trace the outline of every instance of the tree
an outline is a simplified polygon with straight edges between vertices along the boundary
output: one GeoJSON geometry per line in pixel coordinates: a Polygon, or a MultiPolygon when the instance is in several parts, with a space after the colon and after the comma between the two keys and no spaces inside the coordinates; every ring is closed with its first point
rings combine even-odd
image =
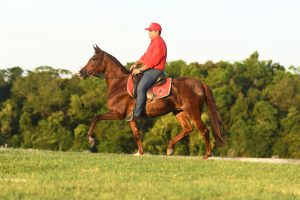
{"type": "Polygon", "coordinates": [[[255,149],[255,150],[251,155],[251,156],[258,157],[268,157],[272,156],[272,147],[274,143],[275,136],[277,135],[278,127],[277,113],[278,113],[277,109],[272,106],[269,102],[263,101],[258,101],[254,106],[253,111],[253,115],[255,122],[254,120],[255,123],[253,127],[253,133],[251,134],[250,141],[251,147],[255,149]]]}
{"type": "Polygon", "coordinates": [[[283,157],[287,157],[300,158],[300,151],[299,153],[300,145],[300,113],[298,109],[294,107],[291,107],[288,112],[288,113],[285,118],[284,118],[280,121],[281,129],[274,146],[273,149],[274,154],[283,157]]]}

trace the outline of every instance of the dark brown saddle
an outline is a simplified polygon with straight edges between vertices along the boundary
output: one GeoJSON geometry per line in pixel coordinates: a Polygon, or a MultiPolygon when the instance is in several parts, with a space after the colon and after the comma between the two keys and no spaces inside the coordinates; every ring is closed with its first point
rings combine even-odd
{"type": "MultiPolygon", "coordinates": [[[[138,84],[142,78],[143,74],[141,73],[138,74],[132,77],[133,85],[134,85],[133,88],[133,96],[135,99],[137,95],[136,91],[138,84]]],[[[157,79],[155,83],[154,83],[152,87],[155,87],[160,86],[166,83],[167,79],[166,74],[164,71],[157,79]]],[[[146,95],[149,96],[149,94],[146,95]]]]}

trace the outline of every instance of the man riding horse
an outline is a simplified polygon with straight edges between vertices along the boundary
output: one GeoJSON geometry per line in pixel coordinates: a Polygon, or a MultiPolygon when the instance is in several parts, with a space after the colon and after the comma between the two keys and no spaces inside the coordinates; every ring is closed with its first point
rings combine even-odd
{"type": "Polygon", "coordinates": [[[137,120],[143,117],[143,110],[147,99],[146,94],[148,90],[156,81],[159,76],[163,74],[166,62],[167,54],[167,47],[161,35],[160,37],[162,29],[159,23],[151,23],[149,27],[144,29],[150,31],[148,32],[151,42],[147,50],[142,57],[131,66],[130,70],[134,70],[132,72],[133,76],[143,72],[142,78],[138,84],[137,89],[137,94],[136,103],[133,112],[125,119],[128,121],[137,120]],[[138,69],[136,68],[142,63],[142,67],[138,69]]]}
{"type": "Polygon", "coordinates": [[[208,85],[203,81],[190,77],[177,77],[172,79],[173,82],[167,81],[169,90],[166,97],[159,92],[164,90],[157,90],[152,87],[152,91],[150,87],[163,72],[166,61],[166,54],[167,56],[166,46],[163,40],[160,36],[161,26],[156,23],[152,23],[148,29],[151,42],[146,53],[131,68],[134,74],[145,73],[142,79],[138,86],[137,92],[138,99],[132,98],[132,90],[128,90],[132,77],[130,72],[114,57],[97,46],[94,46],[94,55],[90,58],[85,66],[79,71],[79,77],[85,79],[91,76],[102,77],[106,79],[107,89],[107,99],[108,111],[104,113],[96,115],[92,120],[88,133],[88,139],[91,146],[91,151],[96,152],[96,145],[94,135],[96,125],[99,121],[108,120],[124,120],[127,115],[128,123],[131,128],[137,144],[138,152],[134,155],[143,155],[143,150],[140,133],[137,120],[143,114],[149,117],[154,117],[164,115],[171,112],[175,115],[176,119],[181,127],[181,131],[174,137],[170,139],[167,148],[167,155],[173,155],[175,144],[187,135],[193,130],[192,122],[197,129],[204,140],[206,150],[203,158],[207,159],[212,156],[212,152],[209,134],[209,130],[202,121],[201,116],[205,102],[207,106],[210,115],[211,129],[215,140],[223,145],[224,141],[222,136],[221,121],[213,95],[212,91],[208,85]],[[145,92],[149,88],[153,94],[157,91],[156,98],[152,99],[149,103],[145,104],[145,92]],[[141,68],[137,69],[137,64],[143,64],[141,68]]]}

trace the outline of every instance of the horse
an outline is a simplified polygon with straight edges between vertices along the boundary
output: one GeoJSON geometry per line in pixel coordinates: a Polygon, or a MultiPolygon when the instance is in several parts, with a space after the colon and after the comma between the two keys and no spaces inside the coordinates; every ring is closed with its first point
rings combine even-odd
{"type": "MultiPolygon", "coordinates": [[[[148,102],[145,106],[144,113],[147,117],[154,117],[163,115],[172,112],[175,116],[182,129],[180,133],[169,141],[167,151],[168,156],[173,154],[175,144],[192,131],[193,127],[190,122],[191,120],[199,132],[205,143],[205,154],[202,159],[207,159],[212,156],[212,151],[210,142],[209,131],[201,119],[201,115],[203,108],[205,102],[208,107],[213,136],[216,141],[221,144],[225,143],[222,133],[222,124],[212,92],[210,88],[204,81],[200,81],[196,79],[187,77],[178,77],[172,79],[171,93],[169,96],[148,102]]],[[[94,49],[94,55],[89,59],[87,63],[79,72],[79,78],[84,79],[93,76],[105,78],[108,90],[107,101],[109,111],[103,114],[98,115],[93,118],[88,133],[88,140],[91,147],[90,151],[96,151],[94,135],[94,131],[97,123],[103,120],[124,120],[126,116],[131,114],[135,105],[135,99],[129,95],[126,87],[130,72],[113,56],[99,48],[97,45],[93,45],[94,49]]],[[[131,128],[139,151],[135,155],[139,156],[143,155],[143,149],[141,141],[141,133],[139,129],[137,121],[133,120],[128,122],[131,128]]]]}

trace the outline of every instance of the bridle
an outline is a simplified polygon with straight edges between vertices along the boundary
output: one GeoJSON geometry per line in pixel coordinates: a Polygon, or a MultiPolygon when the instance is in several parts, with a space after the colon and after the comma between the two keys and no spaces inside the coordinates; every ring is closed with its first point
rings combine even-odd
{"type": "MultiPolygon", "coordinates": [[[[93,73],[91,74],[87,73],[88,76],[94,76],[101,79],[115,79],[122,78],[130,76],[130,74],[123,75],[117,76],[108,77],[107,74],[106,74],[103,72],[99,72],[97,73],[93,73]]],[[[100,57],[98,58],[100,61],[100,66],[102,63],[104,55],[104,51],[101,51],[100,53],[100,57]]],[[[94,62],[93,60],[92,58],[92,62],[94,62]]]]}

